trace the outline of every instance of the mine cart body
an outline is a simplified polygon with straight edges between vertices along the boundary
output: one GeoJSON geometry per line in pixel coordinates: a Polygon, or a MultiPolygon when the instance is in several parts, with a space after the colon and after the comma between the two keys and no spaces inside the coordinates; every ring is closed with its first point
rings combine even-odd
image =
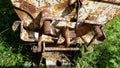
{"type": "Polygon", "coordinates": [[[15,22],[12,27],[13,30],[16,31],[18,26],[20,26],[20,37],[23,41],[30,42],[38,42],[38,50],[36,50],[41,52],[48,51],[69,51],[80,50],[80,48],[73,48],[69,46],[79,43],[85,43],[86,47],[88,47],[92,42],[96,44],[97,44],[104,40],[105,39],[105,35],[104,31],[102,27],[109,21],[119,14],[120,12],[120,1],[118,0],[99,0],[101,1],[93,0],[11,0],[13,7],[15,10],[21,21],[15,21],[15,22]]]}

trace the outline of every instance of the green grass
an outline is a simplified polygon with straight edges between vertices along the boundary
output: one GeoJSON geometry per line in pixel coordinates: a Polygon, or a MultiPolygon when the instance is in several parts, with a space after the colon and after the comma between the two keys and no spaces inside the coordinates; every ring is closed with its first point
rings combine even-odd
{"type": "Polygon", "coordinates": [[[22,42],[19,38],[19,34],[14,33],[11,28],[12,25],[14,21],[19,20],[19,19],[16,14],[14,10],[13,9],[12,4],[11,6],[10,0],[3,0],[5,1],[0,0],[0,68],[26,68],[30,67],[30,61],[27,56],[28,54],[27,55],[28,50],[27,52],[27,47],[23,46],[22,43],[22,42]]]}
{"type": "Polygon", "coordinates": [[[104,29],[106,34],[106,38],[101,44],[97,45],[93,45],[93,50],[91,50],[87,53],[82,52],[83,55],[81,59],[80,57],[78,60],[79,65],[80,63],[81,68],[120,68],[120,15],[118,16],[112,20],[107,24],[104,26],[104,29]]]}

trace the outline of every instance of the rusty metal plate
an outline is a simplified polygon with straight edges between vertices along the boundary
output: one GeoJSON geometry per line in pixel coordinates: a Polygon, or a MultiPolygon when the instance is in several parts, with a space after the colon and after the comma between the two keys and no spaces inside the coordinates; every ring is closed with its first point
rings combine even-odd
{"type": "MultiPolygon", "coordinates": [[[[37,44],[32,45],[34,46],[30,49],[35,53],[33,56],[33,67],[38,68],[39,64],[39,63],[42,59],[42,55],[45,59],[46,56],[46,66],[52,68],[49,66],[54,65],[55,68],[58,66],[56,66],[58,61],[63,64],[62,65],[61,68],[63,66],[67,68],[70,68],[70,64],[72,64],[68,62],[71,62],[68,57],[68,55],[67,55],[62,52],[60,54],[60,51],[77,51],[79,52],[81,45],[84,46],[86,51],[90,48],[89,46],[94,40],[94,43],[98,44],[100,42],[98,41],[103,41],[105,38],[104,30],[102,28],[105,24],[116,16],[120,14],[120,0],[11,0],[12,3],[15,10],[21,21],[17,21],[13,24],[12,29],[15,31],[20,24],[20,38],[24,41],[32,42],[37,41],[37,44]],[[74,43],[75,43],[74,47],[70,45],[74,43]],[[77,43],[82,43],[78,45],[77,43]],[[37,45],[38,46],[35,46],[33,45],[37,45]],[[82,44],[83,43],[84,43],[86,44],[82,44]],[[78,46],[80,47],[75,47],[78,46]],[[57,51],[59,52],[54,52],[57,51]],[[36,53],[39,52],[38,54],[36,53]],[[47,53],[50,52],[52,53],[47,53]]],[[[72,54],[74,60],[77,55],[79,54],[74,53],[76,54],[70,53],[72,54]]]]}
{"type": "MultiPolygon", "coordinates": [[[[20,18],[22,23],[21,26],[21,28],[24,24],[24,26],[29,26],[31,29],[35,30],[33,29],[39,28],[39,26],[38,22],[40,22],[40,12],[45,9],[49,10],[51,15],[51,16],[55,17],[56,17],[56,16],[61,18],[59,19],[65,19],[67,20],[60,21],[56,20],[52,21],[51,25],[53,26],[51,27],[58,27],[67,26],[74,29],[75,27],[76,22],[71,22],[70,19],[74,17],[76,12],[75,7],[73,7],[73,3],[74,4],[76,0],[11,0],[11,1],[16,12],[20,18]]],[[[79,11],[79,16],[77,16],[81,19],[79,20],[83,20],[88,24],[100,24],[104,25],[105,24],[116,16],[120,14],[120,1],[118,0],[98,0],[100,1],[94,0],[83,0],[82,3],[82,5],[79,11]]],[[[38,38],[38,33],[33,31],[28,31],[23,28],[22,28],[21,35],[21,39],[25,41],[30,41],[32,42],[37,40],[38,38]]],[[[85,35],[87,36],[82,38],[86,38],[84,39],[89,40],[88,37],[89,36],[91,36],[91,34],[87,34],[89,35],[85,35]]],[[[51,41],[51,37],[47,38],[49,37],[45,37],[44,39],[46,38],[47,40],[50,39],[51,41]]],[[[50,30],[53,32],[54,34],[54,30],[50,30]]],[[[79,30],[77,31],[82,31],[80,30],[79,30]]],[[[90,39],[92,38],[90,37],[89,37],[90,39]]]]}

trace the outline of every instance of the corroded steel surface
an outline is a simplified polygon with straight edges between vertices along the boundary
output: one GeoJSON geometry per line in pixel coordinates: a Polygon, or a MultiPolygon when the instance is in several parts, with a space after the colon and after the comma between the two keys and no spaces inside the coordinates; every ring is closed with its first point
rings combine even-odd
{"type": "MultiPolygon", "coordinates": [[[[72,18],[74,16],[75,12],[75,7],[70,6],[68,6],[72,4],[71,1],[73,1],[73,4],[75,0],[66,0],[68,1],[64,0],[11,0],[14,6],[19,8],[21,9],[23,13],[21,15],[17,10],[17,12],[23,22],[25,20],[29,21],[30,24],[31,22],[31,20],[27,20],[31,18],[36,18],[40,12],[41,11],[46,7],[48,8],[45,8],[50,10],[52,15],[54,16],[58,16],[72,18]],[[28,13],[28,18],[27,16],[28,13]],[[25,16],[24,14],[25,12],[25,16]],[[30,15],[32,16],[29,16],[30,15]]],[[[87,0],[83,0],[82,3],[83,5],[79,11],[79,18],[84,19],[89,18],[87,19],[92,18],[92,20],[94,19],[99,22],[105,22],[105,23],[109,20],[110,20],[115,16],[119,14],[120,6],[118,5],[113,4],[109,3],[106,3],[107,2],[117,3],[120,4],[120,1],[116,0],[112,1],[114,0],[101,0],[98,2],[97,1],[87,0]],[[103,2],[99,2],[101,1],[103,2]],[[104,2],[105,1],[105,4],[104,2]]]]}
{"type": "MultiPolygon", "coordinates": [[[[40,13],[42,10],[46,9],[46,10],[49,10],[50,13],[50,16],[52,16],[52,18],[48,17],[48,18],[53,19],[52,23],[50,25],[52,25],[52,29],[51,29],[51,32],[54,34],[55,34],[55,30],[54,29],[55,27],[62,27],[62,26],[67,26],[74,29],[75,28],[75,25],[76,23],[74,22],[72,23],[72,21],[70,21],[71,18],[75,17],[75,13],[76,13],[75,6],[73,5],[75,3],[76,0],[11,0],[12,3],[16,12],[20,18],[22,22],[22,25],[26,26],[27,27],[29,26],[31,30],[35,30],[41,27],[39,27],[40,24],[39,23],[40,22],[40,13]],[[58,20],[63,20],[63,21],[58,21],[58,20]]],[[[79,10],[79,23],[84,21],[85,23],[89,23],[89,24],[100,24],[103,25],[106,24],[109,20],[113,19],[116,16],[120,13],[120,6],[119,5],[120,4],[120,1],[119,0],[115,0],[113,1],[113,0],[100,0],[98,1],[96,0],[96,1],[93,1],[93,0],[84,0],[82,1],[82,7],[80,8],[80,10],[79,10]]],[[[21,28],[23,30],[21,31],[21,39],[25,41],[34,41],[37,40],[37,37],[38,37],[38,33],[34,31],[29,31],[24,29],[24,28],[21,28]]],[[[89,32],[90,30],[86,30],[87,32],[85,32],[85,29],[91,29],[89,26],[88,28],[85,27],[82,27],[78,29],[78,32],[83,33],[86,33],[89,32]],[[80,29],[84,28],[84,30],[80,30],[80,29]]]]}
{"type": "MultiPolygon", "coordinates": [[[[31,48],[33,52],[33,53],[37,54],[33,57],[33,68],[38,68],[40,60],[41,60],[42,56],[42,52],[47,51],[78,51],[81,49],[79,48],[70,48],[69,46],[74,43],[87,43],[89,44],[85,45],[86,50],[88,46],[94,41],[94,43],[98,43],[99,41],[103,41],[105,38],[105,34],[103,28],[102,28],[105,24],[116,16],[120,14],[120,0],[11,0],[12,3],[15,10],[21,21],[17,21],[13,24],[12,28],[14,31],[17,30],[17,26],[18,28],[20,24],[20,38],[24,41],[33,42],[37,41],[37,45],[39,46],[34,46],[31,48]],[[48,43],[53,43],[51,44],[46,44],[48,43]],[[50,47],[48,47],[44,46],[46,45],[50,47]],[[63,45],[63,47],[61,46],[59,45],[63,45]],[[50,46],[52,45],[53,47],[50,46]],[[94,33],[94,37],[93,35],[94,33]]],[[[49,56],[48,52],[46,55],[48,54],[49,56]]]]}

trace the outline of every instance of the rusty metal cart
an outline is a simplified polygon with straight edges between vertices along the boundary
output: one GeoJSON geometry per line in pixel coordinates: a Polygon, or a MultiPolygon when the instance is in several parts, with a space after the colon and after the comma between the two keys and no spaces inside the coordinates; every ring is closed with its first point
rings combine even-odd
{"type": "MultiPolygon", "coordinates": [[[[112,19],[120,13],[120,1],[118,0],[11,0],[13,7],[15,10],[21,21],[16,21],[14,22],[12,27],[13,31],[16,31],[20,26],[20,37],[23,41],[35,43],[34,45],[33,43],[31,49],[33,53],[33,65],[32,63],[33,68],[37,68],[39,67],[39,63],[41,62],[43,57],[48,57],[48,61],[46,58],[46,65],[52,65],[52,62],[55,66],[54,62],[55,62],[59,65],[64,65],[67,59],[68,61],[69,59],[64,53],[71,51],[76,51],[80,52],[80,46],[84,46],[86,51],[91,43],[97,44],[104,40],[105,38],[105,34],[103,28],[103,27],[106,23],[112,19]],[[63,59],[64,57],[64,61],[63,59]]],[[[51,66],[47,67],[49,68],[51,66]]],[[[73,56],[75,55],[74,53],[73,56]]]]}

